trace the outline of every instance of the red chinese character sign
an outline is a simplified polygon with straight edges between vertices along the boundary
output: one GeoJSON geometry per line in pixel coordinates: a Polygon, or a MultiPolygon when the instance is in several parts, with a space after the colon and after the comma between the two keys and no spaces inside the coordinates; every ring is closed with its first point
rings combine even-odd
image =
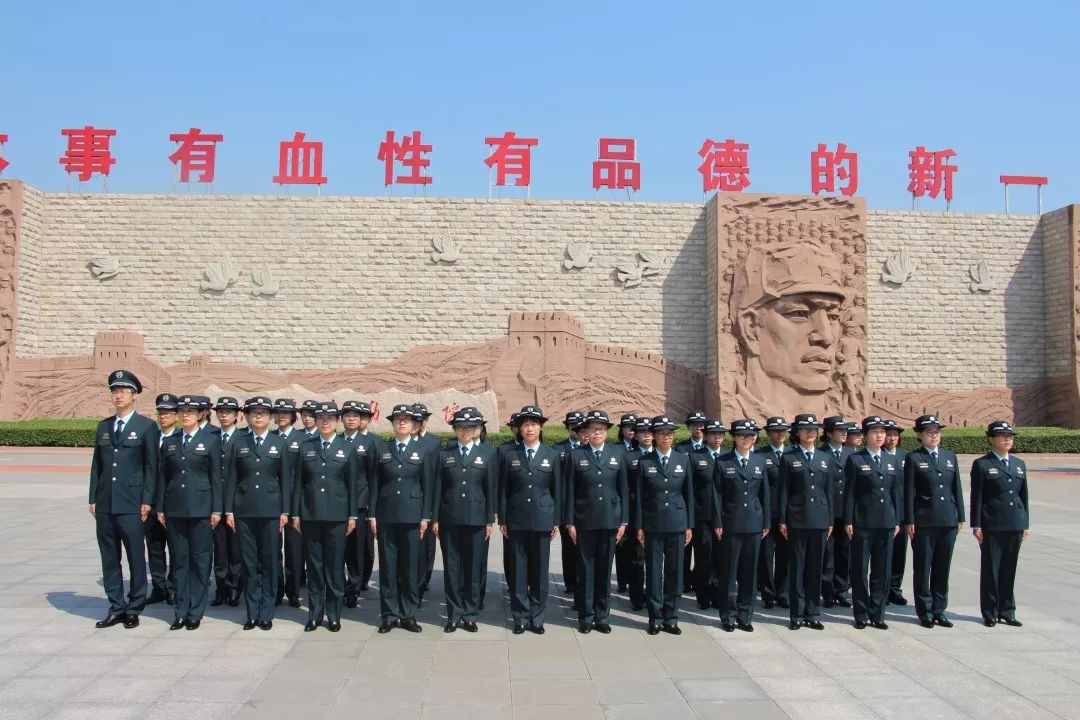
{"type": "Polygon", "coordinates": [[[844,143],[838,143],[835,151],[828,150],[824,143],[819,143],[816,150],[811,153],[811,193],[837,192],[837,180],[847,183],[838,189],[843,196],[854,196],[858,187],[858,154],[849,151],[844,143]]]}
{"type": "MultiPolygon", "coordinates": [[[[9,162],[5,160],[0,153],[0,174],[9,166],[9,162]]],[[[2,154],[3,146],[8,140],[8,134],[0,134],[0,152],[2,154]]]]}
{"type": "Polygon", "coordinates": [[[65,154],[58,160],[68,174],[75,174],[80,182],[91,179],[96,173],[106,177],[110,174],[111,166],[117,163],[110,152],[110,139],[118,133],[115,129],[99,129],[89,125],[82,128],[70,129],[62,129],[61,134],[67,138],[67,148],[65,154]]]}
{"type": "Polygon", "coordinates": [[[959,166],[949,164],[949,159],[956,156],[955,150],[949,149],[934,151],[927,151],[924,146],[917,146],[913,151],[909,151],[909,180],[908,191],[912,193],[914,207],[918,198],[927,195],[935,199],[943,190],[948,207],[953,197],[953,175],[959,166]]]}
{"type": "Polygon", "coordinates": [[[515,177],[514,185],[528,188],[531,183],[531,148],[538,145],[538,139],[518,137],[514,131],[504,133],[503,137],[485,137],[485,143],[493,148],[492,153],[484,161],[489,168],[495,167],[496,177],[494,185],[506,186],[508,177],[515,177]]]}
{"type": "Polygon", "coordinates": [[[174,165],[178,165],[178,172],[179,182],[190,183],[192,173],[198,173],[199,177],[193,182],[206,183],[213,183],[215,177],[216,143],[223,141],[223,134],[203,134],[199,128],[191,128],[187,133],[171,134],[169,138],[180,145],[168,158],[174,165]]]}
{"type": "Polygon", "coordinates": [[[432,145],[421,143],[421,131],[413,131],[411,135],[404,136],[400,142],[396,141],[394,131],[387,130],[384,142],[380,143],[377,159],[384,163],[384,185],[389,186],[395,183],[427,185],[432,183],[433,177],[425,175],[425,171],[430,165],[430,159],[424,156],[432,151],[432,145]],[[406,175],[394,175],[395,162],[410,172],[406,175]]]}
{"type": "Polygon", "coordinates": [[[707,193],[714,190],[739,192],[750,186],[748,158],[749,144],[736,142],[730,138],[720,142],[707,138],[703,143],[698,154],[703,160],[698,169],[703,179],[703,191],[707,193]]]}
{"type": "Polygon", "coordinates": [[[292,141],[284,141],[280,143],[278,175],[273,177],[273,182],[280,184],[313,184],[318,186],[327,183],[327,178],[322,174],[323,158],[323,143],[315,141],[306,141],[304,132],[296,132],[292,141]]]}
{"type": "Polygon", "coordinates": [[[622,189],[641,190],[641,169],[636,157],[636,141],[632,139],[601,138],[598,142],[598,159],[593,162],[592,187],[597,190],[603,187],[615,190],[622,189]]]}

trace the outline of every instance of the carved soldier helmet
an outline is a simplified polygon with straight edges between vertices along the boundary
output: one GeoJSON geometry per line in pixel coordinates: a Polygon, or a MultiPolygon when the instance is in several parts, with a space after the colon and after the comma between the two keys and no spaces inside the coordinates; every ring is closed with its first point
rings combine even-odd
{"type": "Polygon", "coordinates": [[[796,241],[777,245],[750,248],[742,265],[736,268],[732,289],[730,307],[733,314],[751,308],[760,306],[784,296],[802,293],[821,293],[835,295],[842,300],[848,296],[843,284],[842,261],[830,253],[828,249],[811,242],[796,241]]]}

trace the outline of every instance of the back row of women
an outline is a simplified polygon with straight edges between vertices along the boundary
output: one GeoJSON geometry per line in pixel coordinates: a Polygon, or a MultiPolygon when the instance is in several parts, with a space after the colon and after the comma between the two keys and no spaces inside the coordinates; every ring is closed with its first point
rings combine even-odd
{"type": "MultiPolygon", "coordinates": [[[[862,421],[866,447],[856,450],[832,445],[843,419],[798,414],[790,425],[775,417],[765,423],[769,445],[754,449],[762,429],[751,419],[703,421],[691,441],[675,447],[672,418],[623,416],[618,443],[607,442],[612,422],[602,409],[566,414],[569,439],[551,447],[541,441],[546,418],[540,408],[528,405],[514,415],[515,441],[496,447],[485,440],[485,418],[474,408],[461,408],[452,419],[455,437],[444,449],[437,438],[421,431],[423,408],[397,404],[389,414],[394,436],[386,441],[350,419],[372,415],[364,402],[305,402],[315,426],[302,432],[270,421],[293,404],[256,395],[241,406],[248,428],[224,432],[207,422],[211,399],[191,394],[175,398],[180,430],[163,438],[132,409],[139,382],[126,370],[109,375],[117,413],[100,425],[91,474],[90,509],[96,520],[110,614],[97,625],[137,625],[147,589],[139,526],[125,515],[155,516],[167,533],[176,596],[174,629],[198,629],[207,602],[213,529],[221,522],[240,539],[248,628],[270,629],[281,580],[282,533],[288,526],[302,537],[309,595],[307,630],[339,631],[346,588],[363,563],[346,563],[347,540],[371,528],[379,550],[380,632],[422,630],[416,618],[425,576],[424,545],[436,536],[442,548],[447,614],[444,632],[474,631],[484,596],[489,538],[496,526],[503,536],[514,633],[543,633],[548,599],[550,542],[562,530],[564,571],[572,574],[579,632],[609,632],[612,561],[621,547],[628,558],[622,570],[634,605],[648,607],[647,632],[680,634],[677,611],[683,585],[684,549],[694,543],[699,604],[718,608],[723,629],[752,632],[760,553],[766,551],[765,567],[786,563],[788,582],[789,627],[821,629],[822,576],[842,575],[842,601],[850,573],[855,626],[883,628],[895,537],[907,534],[913,550],[916,612],[925,628],[953,626],[946,613],[952,547],[966,520],[956,455],[939,447],[941,421],[927,414],[914,423],[922,447],[905,455],[886,437],[900,434],[895,424],[872,415],[862,421]],[[119,544],[126,548],[133,582],[125,599],[119,562],[119,544]],[[732,435],[732,450],[721,447],[726,434],[732,435]],[[153,455],[153,473],[141,466],[153,455]],[[783,444],[790,430],[796,445],[783,444]],[[337,433],[344,414],[347,432],[337,433]]],[[[986,431],[993,451],[973,463],[971,513],[975,535],[982,548],[982,610],[985,624],[1017,624],[1012,588],[1020,542],[1027,534],[1027,477],[1023,462],[1009,454],[1014,430],[998,420],[986,431]]]]}

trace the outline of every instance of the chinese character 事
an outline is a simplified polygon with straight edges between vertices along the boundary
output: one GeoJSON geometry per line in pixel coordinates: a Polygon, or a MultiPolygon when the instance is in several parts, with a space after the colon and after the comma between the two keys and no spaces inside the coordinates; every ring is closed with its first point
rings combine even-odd
{"type": "Polygon", "coordinates": [[[223,141],[223,134],[203,134],[199,128],[192,128],[186,133],[169,135],[170,140],[179,143],[179,148],[167,158],[174,164],[179,163],[179,182],[191,182],[192,173],[199,173],[199,179],[195,182],[208,183],[213,183],[215,175],[216,151],[216,143],[223,141]]]}
{"type": "Polygon", "coordinates": [[[636,158],[636,140],[628,138],[600,138],[598,142],[598,159],[593,162],[592,187],[597,190],[603,187],[614,189],[629,188],[639,192],[641,185],[641,167],[636,158]]]}
{"type": "Polygon", "coordinates": [[[421,132],[414,130],[411,135],[403,136],[401,142],[396,142],[394,131],[388,130],[384,141],[380,143],[377,159],[384,163],[384,183],[387,187],[395,182],[401,184],[432,184],[433,178],[424,174],[424,169],[430,166],[430,158],[422,157],[432,151],[432,145],[421,143],[421,132]],[[395,161],[410,170],[410,174],[394,176],[394,165],[395,161]]]}
{"type": "Polygon", "coordinates": [[[496,147],[484,161],[489,167],[496,166],[496,185],[505,186],[508,175],[516,177],[514,186],[529,186],[531,182],[531,147],[538,145],[538,139],[518,137],[515,132],[508,131],[501,137],[485,137],[485,144],[496,147]]]}
{"type": "Polygon", "coordinates": [[[112,166],[116,163],[110,152],[110,138],[117,134],[116,129],[101,129],[88,125],[83,128],[62,129],[61,134],[67,137],[67,148],[65,154],[58,160],[67,173],[76,173],[79,181],[89,180],[95,174],[108,175],[112,166]]]}
{"type": "MultiPolygon", "coordinates": [[[[10,163],[7,161],[0,154],[0,172],[3,172],[4,169],[9,166],[10,163]]],[[[0,134],[0,147],[8,141],[8,134],[0,134]]]]}
{"type": "Polygon", "coordinates": [[[949,164],[949,159],[956,156],[955,150],[949,149],[928,152],[925,147],[920,145],[908,153],[910,158],[908,167],[910,181],[907,189],[916,198],[928,195],[935,199],[943,189],[946,201],[951,201],[953,196],[952,176],[959,166],[949,164]]]}
{"type": "Polygon", "coordinates": [[[822,192],[837,192],[837,179],[848,183],[839,189],[841,195],[852,196],[856,193],[858,185],[858,154],[848,151],[846,144],[838,143],[836,151],[828,150],[824,143],[819,143],[816,150],[811,153],[811,192],[815,194],[822,192]]]}
{"type": "Polygon", "coordinates": [[[730,137],[722,142],[706,138],[697,154],[704,159],[697,169],[703,177],[703,191],[708,192],[714,190],[740,192],[750,185],[748,158],[749,143],[738,143],[730,137]]]}
{"type": "Polygon", "coordinates": [[[326,184],[327,178],[322,174],[323,156],[323,143],[319,141],[305,141],[305,133],[297,131],[292,141],[284,141],[280,143],[278,175],[272,178],[273,182],[281,184],[326,184]]]}

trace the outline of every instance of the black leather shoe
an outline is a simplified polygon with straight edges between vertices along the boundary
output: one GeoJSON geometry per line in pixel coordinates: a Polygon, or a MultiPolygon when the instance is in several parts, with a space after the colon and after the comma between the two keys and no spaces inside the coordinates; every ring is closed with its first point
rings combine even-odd
{"type": "Polygon", "coordinates": [[[766,609],[772,609],[776,605],[775,601],[771,600],[767,600],[763,601],[763,607],[766,609]]]}
{"type": "Polygon", "coordinates": [[[597,623],[594,625],[594,629],[602,634],[607,634],[611,633],[611,626],[607,623],[597,623]]]}
{"type": "Polygon", "coordinates": [[[154,589],[147,598],[146,603],[148,605],[161,603],[165,601],[166,597],[166,593],[162,590],[154,589]]]}
{"type": "Polygon", "coordinates": [[[165,601],[167,605],[172,606],[176,606],[176,596],[174,592],[167,592],[165,601]]]}
{"type": "Polygon", "coordinates": [[[847,608],[853,607],[851,601],[844,597],[836,598],[836,605],[847,608]]]}
{"type": "Polygon", "coordinates": [[[262,630],[267,631],[271,630],[273,625],[272,621],[268,620],[258,622],[258,627],[262,630]]]}
{"type": "Polygon", "coordinates": [[[331,632],[336,633],[341,630],[341,626],[340,622],[332,621],[327,624],[327,629],[331,632]]]}
{"type": "Polygon", "coordinates": [[[644,609],[645,607],[645,603],[631,602],[631,607],[636,611],[640,611],[644,609]]]}
{"type": "Polygon", "coordinates": [[[520,623],[514,623],[512,630],[513,635],[522,635],[525,631],[525,627],[520,623]]]}
{"type": "Polygon", "coordinates": [[[311,632],[315,631],[317,627],[321,624],[321,621],[317,622],[313,620],[309,620],[305,625],[304,630],[306,632],[311,632]]]}
{"type": "Polygon", "coordinates": [[[938,615],[933,618],[934,624],[947,628],[951,628],[955,625],[943,615],[938,615]]]}
{"type": "Polygon", "coordinates": [[[188,631],[192,631],[196,630],[200,627],[201,623],[201,619],[197,620],[189,620],[186,624],[186,628],[188,631]]]}
{"type": "Polygon", "coordinates": [[[282,597],[277,597],[275,600],[275,606],[279,606],[283,603],[284,599],[283,595],[282,597]]]}
{"type": "Polygon", "coordinates": [[[781,608],[787,609],[791,606],[787,599],[779,598],[776,601],[776,605],[781,608]]]}
{"type": "Polygon", "coordinates": [[[997,624],[995,620],[990,618],[984,618],[983,623],[986,627],[993,627],[997,624]]]}
{"type": "Polygon", "coordinates": [[[355,595],[346,596],[344,603],[346,608],[358,608],[358,599],[355,595]]]}
{"type": "Polygon", "coordinates": [[[452,621],[447,621],[444,627],[444,633],[454,633],[457,629],[457,625],[452,621]]]}
{"type": "Polygon", "coordinates": [[[869,623],[871,627],[881,630],[888,630],[888,625],[883,621],[871,620],[869,623]]]}
{"type": "Polygon", "coordinates": [[[795,620],[791,620],[789,623],[789,629],[792,630],[798,630],[801,628],[801,624],[795,620]]]}
{"type": "Polygon", "coordinates": [[[463,621],[462,625],[463,629],[467,632],[474,633],[478,632],[478,627],[476,622],[472,621],[463,621]]]}
{"type": "Polygon", "coordinates": [[[824,630],[824,625],[820,621],[816,620],[807,620],[803,622],[804,627],[805,626],[815,630],[824,630]]]}
{"type": "Polygon", "coordinates": [[[698,600],[697,603],[699,608],[703,610],[707,610],[712,607],[712,602],[708,600],[698,600]]]}
{"type": "Polygon", "coordinates": [[[659,634],[660,630],[659,626],[655,624],[649,624],[647,628],[647,634],[651,635],[655,635],[659,634]]]}
{"type": "Polygon", "coordinates": [[[677,624],[665,624],[662,626],[662,630],[667,633],[673,635],[682,635],[681,627],[680,629],[677,624]]]}
{"type": "Polygon", "coordinates": [[[301,602],[299,598],[291,598],[288,602],[289,605],[294,608],[301,608],[301,602]]]}
{"type": "Polygon", "coordinates": [[[125,615],[123,623],[125,629],[133,629],[139,627],[140,623],[139,615],[129,614],[125,615]]]}
{"type": "Polygon", "coordinates": [[[734,632],[735,626],[728,622],[722,622],[722,630],[725,632],[734,632]]]}
{"type": "Polygon", "coordinates": [[[240,592],[235,591],[229,595],[228,601],[228,605],[232,607],[237,607],[240,602],[240,592]]]}
{"type": "Polygon", "coordinates": [[[741,622],[737,624],[738,629],[747,632],[754,632],[754,626],[750,623],[741,623],[741,622]]]}
{"type": "Polygon", "coordinates": [[[578,629],[579,633],[584,634],[588,634],[592,631],[592,627],[586,623],[579,623],[578,629]]]}
{"type": "Polygon", "coordinates": [[[934,623],[931,619],[927,618],[919,618],[919,624],[923,627],[928,629],[932,629],[934,627],[934,623]]]}
{"type": "Polygon", "coordinates": [[[422,632],[422,628],[414,618],[409,618],[400,621],[400,627],[405,630],[414,633],[418,633],[422,632]]]}
{"type": "Polygon", "coordinates": [[[545,634],[545,629],[543,625],[536,625],[530,624],[527,629],[534,634],[541,635],[545,634]]]}
{"type": "Polygon", "coordinates": [[[99,629],[110,627],[114,625],[124,623],[124,615],[120,613],[111,613],[103,619],[95,623],[95,627],[99,629]]]}
{"type": "Polygon", "coordinates": [[[210,602],[210,606],[216,607],[220,606],[226,603],[226,597],[223,595],[215,595],[214,599],[210,602]]]}
{"type": "Polygon", "coordinates": [[[823,600],[821,605],[825,608],[832,608],[836,604],[834,600],[832,599],[828,599],[830,600],[823,600]]]}
{"type": "Polygon", "coordinates": [[[251,630],[255,628],[257,624],[255,620],[248,619],[243,625],[242,628],[245,632],[251,630]]]}
{"type": "Polygon", "coordinates": [[[901,593],[897,592],[890,592],[887,600],[888,604],[900,605],[902,606],[908,604],[907,600],[901,593]]]}
{"type": "Polygon", "coordinates": [[[378,634],[384,634],[388,633],[393,629],[394,625],[393,623],[383,620],[385,621],[381,622],[377,630],[378,634]]]}
{"type": "Polygon", "coordinates": [[[854,627],[859,630],[864,630],[867,626],[867,621],[857,620],[854,623],[854,627]]]}
{"type": "Polygon", "coordinates": [[[1005,624],[1012,627],[1022,627],[1023,623],[1015,619],[1016,618],[999,617],[997,621],[1005,624]]]}
{"type": "Polygon", "coordinates": [[[180,630],[186,627],[186,624],[184,620],[176,619],[169,627],[169,631],[175,631],[180,630]]]}

